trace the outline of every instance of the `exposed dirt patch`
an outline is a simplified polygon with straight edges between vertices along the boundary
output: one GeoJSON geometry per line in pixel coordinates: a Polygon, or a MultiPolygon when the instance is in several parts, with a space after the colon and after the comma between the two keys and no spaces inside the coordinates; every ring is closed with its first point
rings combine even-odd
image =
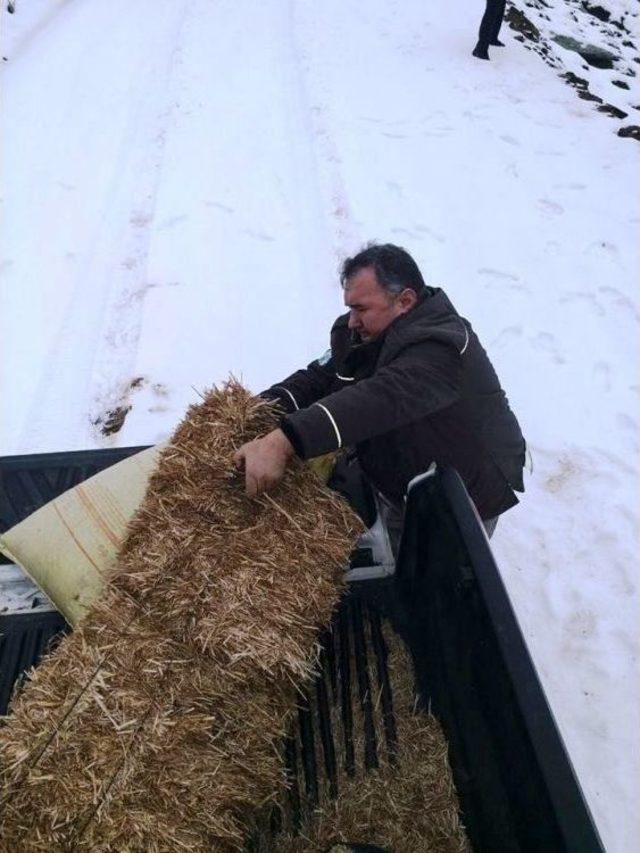
{"type": "MultiPolygon", "coordinates": [[[[158,382],[152,383],[148,377],[140,375],[133,378],[124,383],[119,383],[109,394],[102,397],[97,407],[97,413],[92,417],[91,422],[100,436],[112,436],[121,430],[129,413],[133,407],[133,399],[136,392],[147,390],[157,402],[146,410],[150,412],[167,412],[170,395],[170,391],[164,383],[158,382]]],[[[142,405],[149,405],[148,395],[140,399],[147,401],[142,405]]]]}
{"type": "MultiPolygon", "coordinates": [[[[624,120],[635,107],[629,99],[630,85],[625,79],[637,76],[633,63],[640,63],[636,46],[630,36],[637,26],[638,11],[631,6],[616,20],[617,7],[612,11],[608,0],[603,0],[598,4],[582,0],[510,0],[504,19],[526,49],[537,53],[546,64],[555,69],[563,80],[574,88],[581,99],[595,104],[598,111],[614,120],[624,120]],[[576,55],[585,73],[585,77],[576,75],[577,67],[568,50],[576,55]]],[[[619,136],[636,138],[634,134],[617,132],[619,136]]]]}
{"type": "Polygon", "coordinates": [[[131,392],[143,388],[147,383],[147,379],[143,376],[139,376],[132,379],[114,396],[115,398],[111,404],[106,407],[104,411],[92,420],[92,424],[97,427],[101,435],[108,436],[115,434],[121,430],[128,414],[132,408],[132,404],[129,400],[131,392]]]}
{"type": "Polygon", "coordinates": [[[506,11],[505,19],[511,29],[515,31],[528,40],[535,42],[540,41],[540,33],[536,26],[532,23],[526,15],[518,9],[512,6],[506,11]]]}
{"type": "Polygon", "coordinates": [[[104,435],[111,435],[119,431],[122,427],[126,417],[133,406],[129,405],[127,406],[119,406],[111,410],[106,413],[103,421],[97,420],[95,425],[100,425],[100,432],[104,435]]]}
{"type": "Polygon", "coordinates": [[[598,111],[615,118],[622,119],[626,118],[628,115],[627,113],[608,103],[605,103],[597,107],[598,111]]]}
{"type": "Polygon", "coordinates": [[[640,126],[636,125],[630,125],[619,129],[617,134],[619,137],[635,139],[636,141],[640,141],[640,126]]]}
{"type": "Polygon", "coordinates": [[[546,478],[544,485],[547,490],[552,493],[558,493],[568,485],[575,477],[579,472],[574,462],[566,456],[562,456],[558,461],[558,470],[546,478]]]}

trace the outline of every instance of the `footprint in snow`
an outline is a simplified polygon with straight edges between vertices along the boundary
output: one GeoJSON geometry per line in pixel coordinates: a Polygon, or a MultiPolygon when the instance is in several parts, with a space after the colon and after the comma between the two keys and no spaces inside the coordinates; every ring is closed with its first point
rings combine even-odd
{"type": "Polygon", "coordinates": [[[138,228],[142,228],[147,226],[151,222],[152,218],[151,214],[141,211],[136,211],[131,214],[129,221],[131,225],[138,228]]]}
{"type": "Polygon", "coordinates": [[[599,253],[604,252],[612,256],[617,256],[619,253],[617,247],[613,244],[604,240],[600,240],[590,243],[585,252],[592,253],[599,253]]]}
{"type": "Polygon", "coordinates": [[[548,199],[538,199],[538,207],[544,212],[555,215],[559,215],[564,213],[564,208],[558,203],[548,199]]]}
{"type": "Polygon", "coordinates": [[[612,286],[602,286],[598,288],[599,292],[610,299],[614,306],[621,309],[625,312],[631,314],[636,320],[640,320],[640,314],[634,302],[625,294],[618,289],[612,286]]]}
{"type": "Polygon", "coordinates": [[[224,204],[217,202],[209,201],[205,201],[205,206],[210,208],[214,208],[226,213],[230,214],[234,213],[234,208],[228,206],[224,204]]]}
{"type": "Polygon", "coordinates": [[[464,117],[469,118],[475,121],[481,121],[486,120],[487,116],[483,113],[477,112],[470,110],[465,110],[461,113],[464,117]]]}
{"type": "Polygon", "coordinates": [[[585,302],[591,306],[594,311],[598,316],[602,316],[606,313],[605,310],[592,293],[580,292],[567,292],[559,300],[561,303],[568,304],[579,302],[585,302]]]}
{"type": "Polygon", "coordinates": [[[539,156],[555,157],[560,156],[564,156],[565,152],[560,150],[554,149],[538,149],[533,152],[539,156]]]}
{"type": "Polygon", "coordinates": [[[386,182],[387,187],[397,198],[402,198],[404,194],[400,185],[391,181],[386,182]]]}
{"type": "Polygon", "coordinates": [[[500,347],[507,346],[522,337],[522,325],[515,325],[513,326],[505,327],[491,343],[491,347],[500,347]]]}
{"type": "Polygon", "coordinates": [[[494,278],[505,279],[513,281],[519,281],[519,277],[514,274],[492,268],[481,268],[477,270],[479,274],[484,275],[490,276],[494,278]]]}
{"type": "Polygon", "coordinates": [[[582,183],[578,182],[568,182],[566,183],[559,183],[553,185],[553,189],[583,190],[586,189],[586,185],[582,183]]]}
{"type": "Polygon", "coordinates": [[[562,246],[560,242],[555,240],[551,240],[545,242],[545,251],[548,256],[550,254],[557,255],[561,252],[562,246]]]}
{"type": "Polygon", "coordinates": [[[556,364],[563,364],[567,361],[559,348],[555,336],[547,332],[539,332],[536,336],[529,339],[535,348],[544,352],[548,353],[556,364]]]}
{"type": "Polygon", "coordinates": [[[391,233],[407,236],[414,238],[417,236],[415,232],[409,229],[401,227],[391,227],[391,233]]]}
{"type": "Polygon", "coordinates": [[[275,238],[265,232],[258,231],[253,229],[242,229],[243,233],[247,234],[249,236],[264,242],[275,242],[275,238]]]}
{"type": "Polygon", "coordinates": [[[637,471],[634,464],[630,463],[625,457],[602,448],[598,448],[597,455],[602,458],[596,460],[594,466],[594,470],[599,471],[610,471],[628,476],[637,477],[637,471]]]}
{"type": "Polygon", "coordinates": [[[430,228],[423,225],[419,224],[415,226],[415,231],[426,234],[441,244],[446,242],[446,238],[442,235],[430,228]]]}
{"type": "Polygon", "coordinates": [[[505,134],[498,137],[503,141],[513,146],[519,147],[521,144],[517,139],[510,135],[505,134]]]}
{"type": "Polygon", "coordinates": [[[594,382],[599,392],[607,392],[611,390],[611,370],[609,364],[603,361],[598,361],[593,367],[593,374],[594,382]]]}

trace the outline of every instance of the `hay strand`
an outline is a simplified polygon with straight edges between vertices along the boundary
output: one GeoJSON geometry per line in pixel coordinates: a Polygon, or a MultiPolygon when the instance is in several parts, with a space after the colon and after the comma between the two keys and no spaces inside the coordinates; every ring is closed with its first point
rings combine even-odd
{"type": "MultiPolygon", "coordinates": [[[[295,828],[288,798],[283,796],[280,801],[284,830],[273,839],[263,831],[261,853],[322,853],[330,849],[349,849],[348,843],[370,844],[395,853],[471,853],[471,847],[460,819],[459,807],[448,758],[448,747],[441,728],[435,717],[418,709],[412,661],[404,643],[385,622],[382,631],[387,652],[387,664],[393,700],[393,711],[397,729],[397,750],[390,750],[385,743],[381,696],[382,686],[375,673],[370,632],[368,671],[372,693],[372,705],[377,745],[377,768],[366,770],[363,707],[355,678],[351,678],[350,704],[353,710],[354,754],[353,775],[346,770],[349,764],[344,748],[343,730],[344,724],[338,700],[332,705],[332,721],[339,771],[337,782],[338,796],[332,797],[328,785],[321,785],[319,805],[305,812],[301,827],[295,828]]],[[[352,649],[348,649],[350,656],[350,671],[354,675],[357,666],[352,649]]],[[[367,631],[371,632],[371,623],[365,620],[367,631]]],[[[320,767],[321,757],[318,753],[316,759],[320,767]]],[[[334,639],[339,647],[340,638],[334,639]]]]}

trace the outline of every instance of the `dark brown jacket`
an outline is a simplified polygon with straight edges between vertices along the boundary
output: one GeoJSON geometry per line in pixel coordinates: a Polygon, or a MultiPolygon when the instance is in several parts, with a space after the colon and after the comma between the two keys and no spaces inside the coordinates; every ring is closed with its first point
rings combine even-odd
{"type": "Polygon", "coordinates": [[[264,392],[266,397],[277,398],[288,412],[281,425],[300,458],[312,458],[341,447],[355,447],[361,466],[371,481],[391,501],[400,502],[411,479],[426,470],[432,462],[455,467],[462,476],[482,518],[490,518],[518,503],[513,490],[524,491],[522,476],[526,447],[518,424],[492,366],[469,322],[458,315],[442,289],[428,289],[412,310],[394,320],[379,339],[363,344],[348,330],[348,313],[338,318],[331,331],[331,348],[326,355],[264,392]]]}

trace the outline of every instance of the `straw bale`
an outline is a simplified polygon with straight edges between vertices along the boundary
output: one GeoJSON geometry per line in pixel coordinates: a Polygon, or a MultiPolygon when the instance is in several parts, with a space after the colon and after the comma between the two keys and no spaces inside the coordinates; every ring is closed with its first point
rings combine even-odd
{"type": "MultiPolygon", "coordinates": [[[[407,649],[387,623],[383,627],[398,739],[398,750],[394,764],[384,744],[379,684],[370,658],[368,665],[372,693],[379,768],[366,771],[364,767],[363,717],[355,677],[351,681],[351,704],[354,714],[355,776],[347,775],[339,701],[332,706],[332,726],[339,768],[338,783],[339,797],[332,799],[326,785],[321,787],[320,802],[314,810],[305,814],[301,827],[295,832],[286,797],[280,800],[285,830],[273,839],[263,836],[261,849],[270,853],[319,853],[337,845],[352,843],[370,844],[399,853],[470,853],[471,847],[460,819],[459,806],[448,759],[448,747],[437,718],[418,709],[412,661],[407,649]]],[[[351,672],[355,672],[355,660],[351,658],[351,672]]]]}
{"type": "Polygon", "coordinates": [[[81,626],[38,666],[15,699],[0,734],[0,852],[72,850],[112,851],[241,850],[255,811],[273,801],[286,781],[279,747],[294,711],[296,693],[315,672],[318,629],[327,624],[342,590],[342,568],[361,525],[343,501],[327,491],[301,463],[294,463],[274,494],[251,500],[245,497],[243,479],[233,467],[231,454],[240,444],[273,428],[277,416],[273,407],[253,398],[234,381],[205,395],[202,404],[192,407],[162,455],[141,507],[134,516],[104,597],[93,606],[81,626]]]}

